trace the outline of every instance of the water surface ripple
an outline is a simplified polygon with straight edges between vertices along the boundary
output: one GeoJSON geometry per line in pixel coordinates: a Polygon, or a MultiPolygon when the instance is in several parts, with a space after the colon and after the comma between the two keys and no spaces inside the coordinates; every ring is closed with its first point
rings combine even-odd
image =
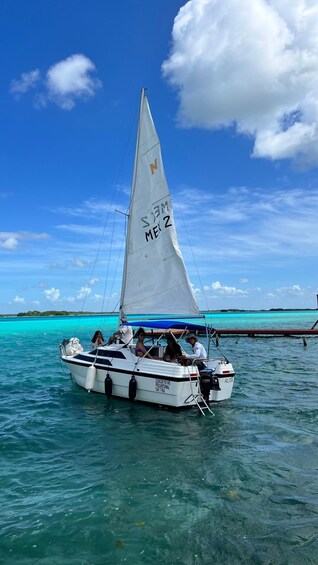
{"type": "MultiPolygon", "coordinates": [[[[88,345],[92,333],[101,322],[93,318],[0,321],[1,348],[4,360],[1,378],[0,414],[1,454],[1,521],[0,562],[6,565],[35,565],[176,564],[318,564],[318,507],[317,448],[318,397],[317,380],[318,340],[309,338],[306,349],[300,339],[271,339],[227,338],[221,340],[221,347],[234,363],[237,374],[232,400],[213,407],[214,417],[202,417],[195,409],[175,412],[86,393],[75,386],[64,372],[58,358],[58,343],[64,336],[77,335],[88,345]]],[[[218,315],[218,326],[238,327],[311,326],[316,320],[316,312],[274,313],[272,318],[262,314],[218,315]]],[[[103,329],[106,334],[112,330],[115,320],[109,317],[103,329]]]]}

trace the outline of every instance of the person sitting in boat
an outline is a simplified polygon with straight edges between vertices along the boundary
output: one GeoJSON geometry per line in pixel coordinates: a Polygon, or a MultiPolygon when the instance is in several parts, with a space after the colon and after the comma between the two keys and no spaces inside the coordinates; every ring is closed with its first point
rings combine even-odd
{"type": "Polygon", "coordinates": [[[150,354],[144,344],[145,332],[143,328],[139,328],[135,335],[135,336],[138,340],[136,345],[135,354],[140,357],[145,357],[153,359],[155,358],[150,354]]]}
{"type": "Polygon", "coordinates": [[[191,364],[191,359],[193,359],[193,363],[198,367],[199,371],[207,367],[202,360],[207,358],[207,354],[205,349],[203,345],[198,340],[197,336],[193,333],[189,333],[185,339],[191,345],[193,353],[192,355],[188,354],[183,356],[180,360],[183,364],[187,365],[191,364]]]}
{"type": "Polygon", "coordinates": [[[123,315],[121,318],[121,323],[119,328],[109,339],[108,344],[116,343],[120,343],[125,345],[126,346],[130,343],[132,342],[133,336],[133,332],[132,327],[128,325],[126,316],[123,315]]]}
{"type": "Polygon", "coordinates": [[[94,334],[94,335],[91,341],[94,345],[94,348],[101,347],[99,346],[104,346],[104,340],[103,335],[101,331],[97,330],[94,334]]]}
{"type": "Polygon", "coordinates": [[[182,356],[182,352],[181,348],[179,344],[176,340],[174,336],[170,331],[166,335],[167,345],[163,356],[163,360],[169,362],[177,362],[179,358],[183,357],[182,356]]]}

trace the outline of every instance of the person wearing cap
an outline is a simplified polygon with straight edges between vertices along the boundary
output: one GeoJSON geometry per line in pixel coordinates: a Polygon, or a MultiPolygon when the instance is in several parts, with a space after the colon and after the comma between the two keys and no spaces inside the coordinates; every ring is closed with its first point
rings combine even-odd
{"type": "Polygon", "coordinates": [[[109,344],[113,343],[118,341],[118,342],[123,344],[127,346],[128,344],[132,342],[133,336],[133,332],[132,327],[128,325],[126,316],[122,315],[121,319],[121,323],[118,330],[109,338],[109,344]]]}
{"type": "Polygon", "coordinates": [[[207,354],[205,349],[202,343],[199,342],[197,336],[193,333],[189,333],[185,339],[191,345],[193,353],[192,355],[187,355],[188,360],[189,359],[200,359],[200,361],[194,363],[198,366],[199,370],[201,370],[206,367],[205,366],[204,362],[201,360],[207,358],[207,354]]]}

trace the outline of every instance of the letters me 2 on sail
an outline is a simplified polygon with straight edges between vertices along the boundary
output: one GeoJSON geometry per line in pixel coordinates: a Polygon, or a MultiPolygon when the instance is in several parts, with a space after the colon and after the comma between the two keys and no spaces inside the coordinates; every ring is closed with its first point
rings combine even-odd
{"type": "Polygon", "coordinates": [[[158,238],[163,229],[167,228],[172,227],[171,217],[169,213],[170,209],[170,204],[169,199],[165,198],[160,201],[154,205],[152,209],[147,215],[142,217],[141,220],[144,231],[146,241],[153,240],[158,238]]]}

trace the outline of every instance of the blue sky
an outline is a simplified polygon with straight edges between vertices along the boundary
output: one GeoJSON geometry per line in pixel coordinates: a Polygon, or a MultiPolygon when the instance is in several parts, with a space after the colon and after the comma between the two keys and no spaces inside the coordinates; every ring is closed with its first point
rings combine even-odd
{"type": "Polygon", "coordinates": [[[315,308],[317,291],[318,125],[318,7],[310,0],[272,0],[160,0],[126,0],[116,4],[99,0],[81,1],[3,0],[0,6],[0,30],[3,74],[1,83],[0,252],[0,312],[11,314],[29,310],[113,310],[118,306],[122,266],[124,217],[114,211],[128,209],[140,89],[145,86],[161,143],[165,167],[173,202],[180,244],[199,306],[203,309],[315,308]]]}

